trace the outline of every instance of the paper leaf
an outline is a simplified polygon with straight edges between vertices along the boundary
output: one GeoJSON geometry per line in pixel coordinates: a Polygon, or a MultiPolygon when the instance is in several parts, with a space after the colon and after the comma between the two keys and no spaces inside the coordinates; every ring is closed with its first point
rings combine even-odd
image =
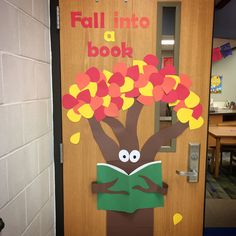
{"type": "Polygon", "coordinates": [[[94,117],[95,115],[95,117],[98,122],[104,119],[106,116],[104,112],[104,107],[99,107],[95,112],[94,117]]]}
{"type": "Polygon", "coordinates": [[[103,98],[103,106],[105,107],[109,107],[111,101],[111,97],[108,95],[104,97],[103,98]]]}
{"type": "Polygon", "coordinates": [[[151,82],[147,82],[149,83],[144,87],[143,88],[139,88],[140,93],[145,96],[153,96],[153,86],[151,82]]]}
{"type": "Polygon", "coordinates": [[[80,91],[80,89],[79,89],[77,84],[74,84],[70,86],[69,90],[69,94],[76,98],[80,91]]]}
{"type": "Polygon", "coordinates": [[[85,104],[78,109],[78,110],[83,117],[89,119],[93,117],[94,113],[94,112],[89,104],[85,104]]]}
{"type": "Polygon", "coordinates": [[[71,143],[77,145],[75,144],[79,144],[80,140],[80,132],[78,132],[74,134],[70,137],[70,141],[71,143]]]}
{"type": "Polygon", "coordinates": [[[70,121],[75,122],[79,122],[81,118],[81,115],[80,114],[76,114],[73,109],[71,109],[67,112],[67,116],[70,121]]]}
{"type": "Polygon", "coordinates": [[[181,84],[179,84],[176,89],[176,94],[177,92],[178,98],[179,100],[183,100],[188,97],[190,93],[189,89],[184,86],[181,84]]]}
{"type": "Polygon", "coordinates": [[[97,91],[98,88],[97,83],[93,82],[90,82],[88,86],[85,88],[88,89],[92,97],[94,97],[96,95],[97,91]]]}
{"type": "Polygon", "coordinates": [[[159,65],[158,64],[158,58],[155,56],[150,54],[146,56],[145,56],[144,60],[147,64],[155,66],[159,65]]]}
{"type": "Polygon", "coordinates": [[[127,67],[125,63],[119,63],[115,65],[113,69],[114,73],[120,72],[118,73],[121,73],[124,77],[126,75],[127,71],[127,67]]]}
{"type": "Polygon", "coordinates": [[[155,86],[157,85],[161,85],[162,84],[164,80],[164,76],[160,73],[153,73],[150,75],[150,79],[149,79],[151,83],[155,86]]]}
{"type": "Polygon", "coordinates": [[[113,74],[112,72],[111,74],[111,72],[107,70],[103,70],[103,74],[105,75],[107,81],[110,79],[113,74]]]}
{"type": "Polygon", "coordinates": [[[120,89],[119,85],[118,85],[114,83],[112,83],[109,87],[109,95],[112,97],[119,97],[121,95],[120,90],[120,89]]]}
{"type": "Polygon", "coordinates": [[[182,123],[187,123],[190,119],[192,116],[193,111],[190,109],[186,108],[182,108],[178,110],[177,114],[178,120],[182,123]]]}
{"type": "Polygon", "coordinates": [[[134,98],[128,98],[123,95],[120,97],[122,97],[124,104],[123,102],[122,110],[126,110],[130,108],[134,103],[134,98]]]}
{"type": "Polygon", "coordinates": [[[102,107],[103,101],[104,100],[100,97],[95,97],[91,99],[90,105],[93,110],[97,110],[101,105],[102,107]]]}
{"type": "Polygon", "coordinates": [[[76,83],[77,83],[80,90],[81,90],[86,87],[89,83],[90,81],[90,77],[86,74],[82,73],[84,74],[78,74],[76,78],[76,83]]]}
{"type": "Polygon", "coordinates": [[[118,73],[113,74],[109,80],[108,82],[111,84],[114,83],[121,87],[122,86],[123,86],[125,81],[124,78],[124,77],[121,73],[117,72],[118,73]]]}
{"type": "Polygon", "coordinates": [[[137,99],[139,102],[143,104],[148,106],[153,104],[154,100],[153,97],[151,97],[140,95],[137,99]]]}
{"type": "Polygon", "coordinates": [[[97,86],[98,86],[96,95],[100,97],[103,97],[107,95],[109,91],[108,87],[105,81],[100,81],[97,86]]]}
{"type": "Polygon", "coordinates": [[[123,93],[128,92],[132,90],[133,90],[134,86],[134,82],[131,78],[127,77],[125,77],[125,81],[124,85],[120,88],[120,91],[123,93]]]}
{"type": "Polygon", "coordinates": [[[127,76],[131,78],[135,81],[137,81],[139,78],[139,68],[136,64],[136,66],[129,67],[127,71],[127,76]]]}
{"type": "Polygon", "coordinates": [[[109,117],[117,117],[119,115],[119,111],[116,105],[112,103],[111,103],[108,108],[105,108],[104,111],[105,115],[109,117]]]}
{"type": "Polygon", "coordinates": [[[144,69],[143,66],[146,65],[147,65],[147,63],[141,60],[133,60],[133,66],[137,65],[139,69],[139,73],[143,74],[144,73],[144,69]]]}
{"type": "Polygon", "coordinates": [[[204,123],[204,121],[202,117],[200,117],[197,119],[193,118],[192,116],[189,121],[189,126],[191,131],[192,130],[200,128],[204,123]]]}
{"type": "Polygon", "coordinates": [[[165,93],[167,94],[175,87],[176,83],[175,79],[167,77],[166,76],[162,85],[162,87],[165,93]]]}
{"type": "Polygon", "coordinates": [[[200,100],[199,96],[194,93],[195,92],[190,92],[189,96],[185,99],[185,105],[189,108],[193,108],[197,106],[200,102],[200,100]]]}
{"type": "Polygon", "coordinates": [[[153,93],[155,102],[156,101],[160,101],[162,98],[164,94],[164,92],[160,86],[156,86],[155,88],[154,86],[153,93]]]}
{"type": "Polygon", "coordinates": [[[100,73],[97,68],[93,67],[92,67],[86,71],[86,74],[89,75],[90,78],[92,82],[96,82],[99,81],[100,77],[100,73]]]}
{"type": "Polygon", "coordinates": [[[180,223],[182,221],[183,217],[180,213],[176,213],[175,215],[174,213],[173,220],[174,225],[176,225],[180,223]]]}
{"type": "Polygon", "coordinates": [[[78,102],[77,99],[76,99],[72,96],[69,94],[67,94],[63,96],[62,101],[63,107],[66,109],[70,109],[74,107],[78,102]]]}

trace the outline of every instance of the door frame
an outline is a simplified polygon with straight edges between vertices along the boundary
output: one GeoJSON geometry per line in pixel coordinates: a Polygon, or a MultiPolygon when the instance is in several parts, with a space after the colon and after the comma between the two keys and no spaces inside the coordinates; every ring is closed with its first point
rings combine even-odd
{"type": "Polygon", "coordinates": [[[51,44],[51,48],[52,56],[51,60],[52,78],[53,102],[53,124],[54,146],[55,180],[55,209],[56,215],[55,213],[56,219],[55,218],[56,226],[56,236],[64,236],[64,218],[63,183],[63,165],[61,162],[61,154],[62,150],[61,146],[62,140],[62,117],[61,94],[61,79],[60,56],[60,32],[57,28],[57,6],[59,6],[59,0],[50,0],[50,22],[51,44]]]}

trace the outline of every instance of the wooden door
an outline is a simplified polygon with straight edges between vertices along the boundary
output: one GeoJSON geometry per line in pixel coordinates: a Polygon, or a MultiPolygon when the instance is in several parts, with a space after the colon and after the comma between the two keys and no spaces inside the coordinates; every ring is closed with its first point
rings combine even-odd
{"type": "MultiPolygon", "coordinates": [[[[202,235],[203,225],[205,177],[206,149],[208,113],[209,82],[210,74],[213,14],[214,0],[180,0],[181,6],[180,46],[179,55],[179,71],[190,76],[192,83],[191,90],[200,96],[203,109],[204,126],[195,130],[186,129],[177,139],[176,152],[166,153],[157,153],[156,160],[162,160],[163,179],[169,186],[168,194],[164,199],[164,208],[154,208],[154,236],[197,236],[202,235]],[[191,184],[187,182],[185,177],[176,176],[176,170],[187,170],[188,160],[188,146],[190,142],[201,143],[199,182],[191,184]],[[184,217],[178,225],[173,225],[173,216],[178,212],[184,217]]],[[[111,71],[115,63],[122,62],[131,65],[133,59],[141,59],[148,54],[156,54],[157,40],[157,0],[130,0],[126,2],[122,0],[96,0],[76,1],[60,0],[60,30],[62,95],[66,94],[74,82],[78,72],[85,72],[88,68],[95,66],[101,70],[106,69],[111,71]],[[133,47],[132,58],[119,56],[99,56],[88,57],[88,42],[92,42],[92,46],[100,47],[105,45],[109,48],[116,45],[121,46],[121,42],[125,42],[127,47],[133,47]],[[138,17],[148,17],[150,25],[143,20],[143,27],[128,28],[120,28],[114,29],[114,15],[121,17],[131,17],[133,13],[138,17]],[[103,39],[105,31],[115,31],[115,42],[108,42],[103,39]],[[84,16],[93,16],[92,28],[87,20],[83,22],[85,28],[80,25],[84,16]],[[72,12],[81,12],[73,23],[71,16],[72,12]],[[104,13],[104,15],[98,15],[98,22],[94,22],[95,13],[104,13]]],[[[67,110],[63,108],[63,131],[64,161],[63,165],[64,171],[64,214],[65,236],[106,236],[106,211],[97,210],[97,196],[91,192],[91,182],[96,181],[96,164],[105,161],[90,129],[88,120],[82,119],[77,123],[70,122],[67,118],[67,110]],[[71,144],[70,139],[72,134],[80,132],[80,141],[78,145],[71,144]]],[[[154,106],[144,106],[138,122],[138,134],[141,147],[154,132],[154,125],[155,121],[154,106]]],[[[103,123],[104,128],[110,137],[116,138],[109,127],[103,123]]],[[[121,111],[119,119],[124,122],[126,113],[121,111]]]]}

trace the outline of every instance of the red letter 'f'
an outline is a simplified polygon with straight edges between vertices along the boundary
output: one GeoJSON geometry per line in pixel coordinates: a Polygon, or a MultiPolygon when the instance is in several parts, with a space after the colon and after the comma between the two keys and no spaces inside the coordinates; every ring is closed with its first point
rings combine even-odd
{"type": "Polygon", "coordinates": [[[81,12],[71,12],[71,25],[72,27],[76,27],[76,23],[77,21],[81,21],[81,12]]]}

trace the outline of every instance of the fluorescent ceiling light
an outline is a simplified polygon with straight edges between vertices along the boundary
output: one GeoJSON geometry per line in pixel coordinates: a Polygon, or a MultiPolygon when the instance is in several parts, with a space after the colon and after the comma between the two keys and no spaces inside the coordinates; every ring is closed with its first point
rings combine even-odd
{"type": "Polygon", "coordinates": [[[161,40],[161,45],[174,45],[175,44],[175,40],[161,40]]]}

